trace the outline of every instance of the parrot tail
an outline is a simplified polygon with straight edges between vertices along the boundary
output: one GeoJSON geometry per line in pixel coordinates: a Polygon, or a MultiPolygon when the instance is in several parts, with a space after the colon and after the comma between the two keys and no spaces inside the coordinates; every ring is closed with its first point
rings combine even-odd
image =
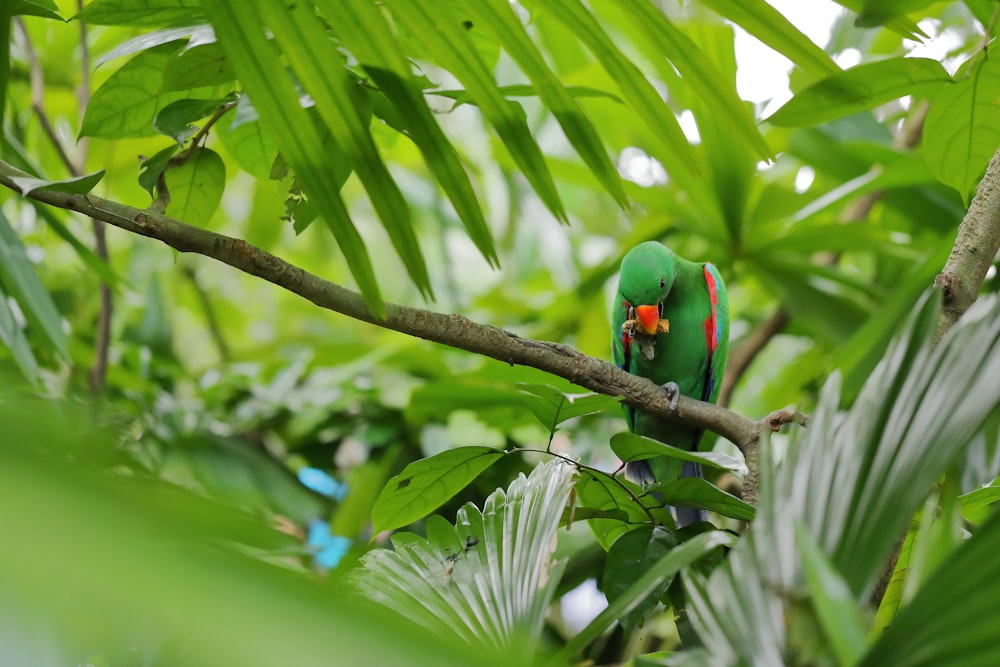
{"type": "MultiPolygon", "coordinates": [[[[626,462],[625,477],[630,481],[644,487],[657,482],[648,460],[626,462]]],[[[700,509],[677,507],[671,507],[672,512],[675,516],[677,528],[681,528],[699,522],[708,520],[707,511],[700,509]]],[[[703,476],[700,463],[685,461],[682,467],[681,478],[692,477],[699,478],[703,476]]]]}

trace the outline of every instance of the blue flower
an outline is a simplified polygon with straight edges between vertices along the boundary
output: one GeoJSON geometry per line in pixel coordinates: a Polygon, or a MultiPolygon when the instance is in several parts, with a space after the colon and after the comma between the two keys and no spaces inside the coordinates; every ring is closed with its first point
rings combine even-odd
{"type": "Polygon", "coordinates": [[[352,542],[350,538],[331,534],[329,522],[319,519],[313,519],[308,526],[307,546],[313,554],[315,564],[320,568],[326,570],[335,568],[347,552],[352,542]]]}
{"type": "Polygon", "coordinates": [[[342,501],[347,492],[347,485],[336,480],[326,472],[317,468],[311,467],[304,467],[298,470],[298,478],[301,483],[308,488],[327,497],[332,498],[338,501],[342,501]]]}

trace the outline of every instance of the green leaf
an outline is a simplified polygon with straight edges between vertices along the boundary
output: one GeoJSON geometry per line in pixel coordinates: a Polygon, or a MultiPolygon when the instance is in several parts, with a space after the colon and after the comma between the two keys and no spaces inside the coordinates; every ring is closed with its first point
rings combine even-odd
{"type": "Polygon", "coordinates": [[[994,485],[977,489],[961,496],[959,500],[962,515],[966,520],[975,525],[983,524],[996,511],[995,504],[1000,501],[1000,486],[994,485]]]}
{"type": "Polygon", "coordinates": [[[956,189],[967,203],[1000,141],[1000,64],[996,58],[980,57],[972,64],[966,76],[960,70],[956,84],[942,87],[931,98],[931,105],[926,118],[922,142],[922,152],[933,174],[943,183],[956,189]]]}
{"type": "Polygon", "coordinates": [[[768,159],[773,158],[773,152],[761,134],[749,107],[738,95],[733,81],[728,80],[692,39],[666,17],[662,11],[652,3],[629,0],[615,0],[613,4],[617,11],[626,13],[640,32],[644,34],[656,48],[656,55],[667,58],[671,62],[683,79],[705,103],[759,158],[768,159]]]}
{"type": "Polygon", "coordinates": [[[167,163],[170,159],[179,149],[179,145],[171,145],[160,151],[154,156],[143,161],[140,167],[140,173],[138,177],[138,182],[149,194],[151,198],[155,196],[154,192],[157,182],[167,163]]]}
{"type": "Polygon", "coordinates": [[[938,0],[863,0],[861,9],[856,19],[856,25],[860,27],[873,27],[880,26],[899,18],[905,18],[905,14],[922,10],[938,0]]]}
{"type": "Polygon", "coordinates": [[[641,605],[650,595],[654,594],[663,580],[676,575],[681,570],[718,548],[732,545],[735,539],[729,534],[717,531],[713,531],[697,535],[669,552],[648,569],[586,627],[570,639],[552,660],[553,664],[565,664],[581,650],[605,632],[613,623],[641,605]]]}
{"type": "Polygon", "coordinates": [[[193,123],[210,115],[221,108],[231,100],[225,99],[205,99],[187,98],[170,103],[158,112],[153,121],[153,126],[158,132],[174,139],[180,147],[192,136],[197,133],[198,129],[193,123]]]}
{"type": "Polygon", "coordinates": [[[12,313],[9,306],[6,295],[0,286],[0,340],[8,349],[13,357],[15,362],[24,376],[33,387],[39,387],[39,371],[37,362],[25,335],[12,313]]]}
{"type": "Polygon", "coordinates": [[[178,167],[168,170],[165,176],[170,195],[170,201],[166,210],[167,215],[199,227],[206,226],[220,204],[225,185],[225,165],[221,157],[212,149],[197,148],[188,160],[178,167]]]}
{"type": "Polygon", "coordinates": [[[273,46],[264,34],[258,18],[227,3],[210,2],[206,0],[205,7],[215,27],[217,36],[248,94],[253,99],[263,127],[274,139],[317,207],[338,243],[364,297],[367,308],[377,318],[385,317],[385,309],[367,250],[351,219],[338,191],[330,189],[329,184],[336,180],[337,166],[330,164],[321,136],[308,113],[298,104],[299,97],[273,46]]]}
{"type": "Polygon", "coordinates": [[[66,361],[70,360],[66,335],[62,328],[60,315],[49,293],[39,279],[26,253],[22,242],[0,210],[0,283],[18,304],[30,327],[29,332],[36,332],[56,354],[66,361]]]}
{"type": "Polygon", "coordinates": [[[819,620],[828,644],[841,667],[850,667],[856,664],[867,648],[867,629],[856,599],[808,530],[801,522],[796,522],[794,532],[796,545],[802,560],[803,569],[811,597],[813,608],[819,620]]]}
{"type": "Polygon", "coordinates": [[[617,399],[605,395],[592,393],[582,394],[566,394],[549,385],[530,383],[519,383],[523,400],[530,410],[550,433],[555,433],[561,423],[572,418],[619,408],[617,399]]]}
{"type": "Polygon", "coordinates": [[[579,0],[538,0],[537,5],[545,8],[568,28],[593,54],[622,91],[625,101],[663,143],[668,150],[666,167],[671,174],[684,171],[690,174],[698,174],[700,169],[693,152],[673,112],[660,96],[650,82],[631,60],[619,50],[594,16],[579,0]]]}
{"type": "MultiPolygon", "coordinates": [[[[929,36],[913,21],[905,17],[900,16],[886,22],[885,26],[902,37],[910,39],[917,42],[921,41],[920,38],[929,39],[929,36]]],[[[868,0],[834,0],[838,4],[847,8],[854,12],[859,13],[863,10],[863,4],[868,0]]]]}
{"type": "Polygon", "coordinates": [[[628,207],[628,201],[618,170],[612,163],[600,138],[581,106],[562,84],[546,62],[525,29],[510,3],[506,0],[459,0],[466,11],[482,25],[493,32],[498,40],[533,84],[541,100],[559,123],[565,135],[598,180],[621,207],[628,207]]]}
{"type": "MultiPolygon", "coordinates": [[[[575,98],[602,98],[611,100],[620,104],[624,104],[623,100],[618,96],[607,91],[583,86],[566,86],[565,90],[575,98]]],[[[467,90],[462,89],[428,90],[429,95],[446,97],[455,101],[455,108],[465,104],[476,105],[475,99],[470,96],[467,90]]],[[[534,86],[525,84],[514,84],[496,87],[505,98],[514,97],[535,97],[539,95],[534,86]]]]}
{"type": "Polygon", "coordinates": [[[658,493],[663,504],[709,510],[717,514],[743,521],[753,521],[755,516],[754,508],[740,499],[722,490],[702,478],[683,478],[645,488],[644,492],[652,494],[658,493]]]}
{"type": "Polygon", "coordinates": [[[148,27],[165,25],[194,24],[204,21],[204,15],[197,0],[94,0],[73,18],[95,25],[118,25],[134,27],[148,27]]]}
{"type": "Polygon", "coordinates": [[[59,14],[58,8],[53,0],[13,0],[9,12],[9,16],[27,15],[64,21],[66,20],[59,14]]]}
{"type": "Polygon", "coordinates": [[[150,136],[156,133],[152,124],[157,112],[168,104],[183,97],[181,93],[161,93],[160,88],[163,68],[180,46],[178,42],[171,42],[139,53],[108,78],[94,93],[87,106],[79,135],[114,139],[150,136]]]}
{"type": "Polygon", "coordinates": [[[504,456],[504,452],[486,447],[462,447],[411,463],[399,474],[391,478],[376,501],[372,514],[375,533],[405,526],[425,516],[452,498],[484,470],[504,456]]]}
{"type": "Polygon", "coordinates": [[[840,70],[827,53],[813,42],[771,5],[764,0],[704,0],[704,4],[716,12],[740,26],[763,43],[785,56],[795,64],[810,73],[827,75],[836,74],[840,70]]]}
{"type": "MultiPolygon", "coordinates": [[[[575,487],[580,507],[598,511],[593,518],[588,519],[591,528],[602,547],[607,550],[623,534],[636,525],[650,522],[653,509],[645,505],[646,502],[655,505],[655,509],[660,509],[659,502],[650,496],[643,497],[643,491],[633,483],[614,475],[584,468],[580,470],[579,477],[575,487]]],[[[664,510],[664,522],[670,524],[669,513],[664,510]]]]}
{"type": "Polygon", "coordinates": [[[335,0],[322,2],[323,13],[340,27],[339,33],[343,42],[359,60],[391,105],[392,109],[401,120],[401,126],[419,148],[431,171],[454,206],[470,237],[488,262],[498,267],[499,261],[492,235],[470,181],[454,147],[444,134],[422,96],[419,84],[413,75],[407,57],[378,7],[364,0],[345,2],[335,0]]]}
{"type": "Polygon", "coordinates": [[[236,75],[230,66],[221,47],[217,42],[188,47],[169,60],[163,72],[161,91],[177,91],[228,84],[236,79],[236,75]]]}
{"type": "Polygon", "coordinates": [[[417,239],[410,209],[395,180],[389,172],[369,132],[367,119],[361,116],[359,97],[363,95],[345,68],[336,66],[340,58],[334,43],[328,40],[320,20],[308,6],[301,3],[288,6],[276,0],[257,0],[257,7],[305,89],[316,100],[315,108],[357,173],[397,252],[406,267],[413,282],[425,297],[434,298],[427,267],[417,239]]]}
{"type": "Polygon", "coordinates": [[[995,601],[1000,593],[1000,561],[996,557],[1000,544],[1000,516],[994,516],[931,575],[911,602],[903,608],[860,663],[860,667],[932,665],[990,665],[1000,663],[1000,645],[995,640],[997,618],[995,601]]]}
{"type": "Polygon", "coordinates": [[[952,80],[939,62],[930,59],[896,57],[872,63],[862,64],[817,82],[799,93],[765,121],[785,128],[820,124],[838,118],[872,108],[906,95],[921,94],[952,80]]]}
{"type": "Polygon", "coordinates": [[[429,10],[427,6],[407,0],[388,0],[385,4],[391,11],[395,21],[410,33],[416,42],[464,85],[476,102],[486,119],[494,128],[517,165],[550,211],[562,222],[569,221],[541,151],[531,134],[521,107],[515,103],[507,101],[498,90],[492,73],[480,57],[465,27],[453,15],[429,10]]]}
{"type": "Polygon", "coordinates": [[[11,180],[17,185],[23,195],[27,197],[33,193],[42,191],[59,192],[75,194],[85,194],[91,191],[101,180],[105,173],[105,169],[100,171],[78,177],[56,181],[52,181],[30,177],[22,177],[12,176],[11,180]]]}
{"type": "Polygon", "coordinates": [[[247,123],[217,126],[217,135],[228,152],[244,171],[260,179],[265,179],[269,177],[270,171],[278,152],[277,144],[265,130],[258,121],[247,123]]]}
{"type": "Polygon", "coordinates": [[[691,461],[699,463],[710,468],[741,473],[745,470],[745,465],[733,458],[720,452],[694,452],[676,448],[651,438],[627,432],[621,432],[612,436],[610,443],[612,449],[623,462],[642,460],[662,456],[685,461],[691,461]]]}
{"type": "MultiPolygon", "coordinates": [[[[602,588],[609,602],[619,598],[650,568],[677,546],[677,541],[673,534],[658,526],[644,525],[629,531],[617,539],[608,551],[602,578],[602,588]]],[[[646,615],[656,608],[675,576],[672,575],[664,578],[652,593],[618,621],[626,630],[641,626],[646,615]]]]}

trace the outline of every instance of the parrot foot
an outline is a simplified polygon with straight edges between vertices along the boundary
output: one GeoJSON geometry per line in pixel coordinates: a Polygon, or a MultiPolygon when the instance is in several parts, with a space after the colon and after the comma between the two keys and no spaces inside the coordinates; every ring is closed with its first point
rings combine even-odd
{"type": "Polygon", "coordinates": [[[678,404],[681,394],[679,386],[675,382],[671,381],[660,386],[668,395],[670,399],[670,412],[676,412],[678,408],[678,404]]]}

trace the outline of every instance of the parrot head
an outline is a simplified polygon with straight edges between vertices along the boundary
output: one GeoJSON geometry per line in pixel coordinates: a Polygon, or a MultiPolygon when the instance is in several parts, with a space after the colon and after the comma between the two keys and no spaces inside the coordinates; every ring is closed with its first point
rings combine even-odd
{"type": "Polygon", "coordinates": [[[622,262],[619,286],[619,293],[625,303],[627,321],[636,321],[649,336],[664,331],[661,321],[663,314],[663,304],[672,287],[676,271],[674,253],[659,242],[649,241],[640,244],[627,253],[622,262]]]}

